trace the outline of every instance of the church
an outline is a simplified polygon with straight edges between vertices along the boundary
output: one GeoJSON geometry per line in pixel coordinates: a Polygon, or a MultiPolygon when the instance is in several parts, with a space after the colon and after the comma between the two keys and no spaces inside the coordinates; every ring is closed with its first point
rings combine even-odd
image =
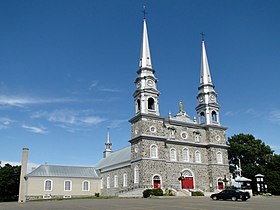
{"type": "Polygon", "coordinates": [[[129,121],[131,125],[131,138],[129,142],[129,146],[113,152],[109,131],[104,150],[103,157],[95,167],[50,166],[42,165],[24,177],[27,187],[26,197],[34,198],[45,197],[64,197],[92,195],[98,192],[102,195],[119,196],[136,192],[140,193],[147,188],[155,188],[170,189],[177,193],[186,193],[192,191],[212,192],[223,189],[229,177],[229,168],[225,129],[220,122],[220,106],[217,99],[217,93],[212,82],[206,51],[204,39],[202,39],[202,46],[200,76],[198,87],[196,112],[198,118],[191,119],[185,111],[182,102],[179,103],[179,111],[174,117],[169,114],[165,117],[160,115],[159,104],[160,91],[156,88],[158,82],[153,68],[149,45],[146,19],[144,16],[142,42],[139,66],[135,82],[135,89],[133,94],[135,113],[129,121]],[[32,192],[40,186],[41,191],[32,192]],[[54,190],[59,186],[60,190],[54,190]]]}

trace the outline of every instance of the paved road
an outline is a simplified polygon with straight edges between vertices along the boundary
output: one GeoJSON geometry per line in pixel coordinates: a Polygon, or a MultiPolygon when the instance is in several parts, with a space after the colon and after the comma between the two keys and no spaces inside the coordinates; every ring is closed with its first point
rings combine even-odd
{"type": "Polygon", "coordinates": [[[191,210],[280,210],[280,197],[254,197],[249,200],[245,202],[237,201],[213,201],[206,197],[188,197],[186,198],[150,198],[146,199],[142,198],[134,199],[97,199],[75,200],[51,201],[34,202],[20,203],[13,202],[7,203],[0,203],[0,210],[111,210],[109,209],[116,210],[184,210],[182,209],[191,210]]]}

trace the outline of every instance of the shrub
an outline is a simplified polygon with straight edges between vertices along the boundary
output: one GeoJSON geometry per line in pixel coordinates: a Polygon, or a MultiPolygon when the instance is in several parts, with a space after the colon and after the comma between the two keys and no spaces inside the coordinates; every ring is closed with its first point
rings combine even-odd
{"type": "Polygon", "coordinates": [[[200,191],[193,191],[192,194],[192,196],[204,196],[204,193],[200,191]]]}
{"type": "Polygon", "coordinates": [[[99,193],[95,193],[95,197],[99,197],[101,195],[99,193]]]}
{"type": "Polygon", "coordinates": [[[152,195],[157,196],[163,196],[163,190],[159,188],[154,188],[156,189],[152,189],[152,195]]]}
{"type": "Polygon", "coordinates": [[[170,189],[165,189],[164,197],[165,196],[175,196],[175,192],[170,189]]]}
{"type": "Polygon", "coordinates": [[[146,198],[150,197],[151,193],[152,193],[152,189],[147,189],[143,191],[143,197],[146,198]]]}

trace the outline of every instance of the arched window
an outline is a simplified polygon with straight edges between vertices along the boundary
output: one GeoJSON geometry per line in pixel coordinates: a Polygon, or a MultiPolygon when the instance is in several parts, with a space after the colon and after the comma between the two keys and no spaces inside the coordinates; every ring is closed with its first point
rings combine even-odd
{"type": "Polygon", "coordinates": [[[118,186],[118,176],[116,175],[114,175],[114,187],[117,188],[118,186]]]}
{"type": "Polygon", "coordinates": [[[67,180],[65,181],[64,182],[64,191],[71,191],[72,189],[72,181],[68,180],[67,180]]]}
{"type": "Polygon", "coordinates": [[[148,109],[153,110],[155,109],[154,103],[155,103],[153,98],[149,98],[148,101],[148,109]]]}
{"type": "Polygon", "coordinates": [[[136,165],[134,168],[134,181],[135,185],[137,183],[139,183],[139,167],[136,165]]]}
{"type": "Polygon", "coordinates": [[[170,161],[176,161],[177,160],[176,155],[176,149],[172,148],[170,150],[170,161]]]}
{"type": "Polygon", "coordinates": [[[201,155],[200,151],[196,151],[195,154],[195,162],[200,163],[201,163],[201,155]]]}
{"type": "Polygon", "coordinates": [[[201,134],[197,131],[195,131],[194,134],[195,142],[200,142],[201,134]]]}
{"type": "Polygon", "coordinates": [[[107,188],[110,188],[110,177],[107,177],[107,188]]]}
{"type": "Polygon", "coordinates": [[[182,153],[182,160],[185,162],[189,162],[189,149],[187,148],[183,148],[182,153]]]}
{"type": "Polygon", "coordinates": [[[104,187],[103,188],[104,182],[102,177],[101,179],[101,183],[99,184],[101,184],[100,188],[103,189],[104,187]]]}
{"type": "Polygon", "coordinates": [[[200,115],[200,123],[205,123],[205,116],[204,112],[201,112],[200,115]]]}
{"type": "Polygon", "coordinates": [[[123,187],[127,187],[127,174],[125,172],[123,175],[123,187]]]}
{"type": "Polygon", "coordinates": [[[213,122],[217,122],[217,113],[214,111],[212,111],[212,120],[213,122]]]}
{"type": "Polygon", "coordinates": [[[140,112],[141,110],[141,103],[139,98],[137,101],[137,112],[140,112]]]}
{"type": "Polygon", "coordinates": [[[52,186],[53,188],[52,184],[53,186],[53,181],[51,180],[45,180],[44,183],[44,191],[52,191],[52,186]]]}
{"type": "Polygon", "coordinates": [[[150,157],[153,158],[158,158],[158,150],[157,145],[153,144],[152,146],[151,144],[150,151],[150,157]]]}
{"type": "Polygon", "coordinates": [[[219,150],[216,154],[217,163],[219,164],[223,164],[223,159],[222,154],[219,150]]]}
{"type": "Polygon", "coordinates": [[[90,189],[90,182],[88,181],[83,181],[82,184],[82,191],[89,191],[90,189]]]}

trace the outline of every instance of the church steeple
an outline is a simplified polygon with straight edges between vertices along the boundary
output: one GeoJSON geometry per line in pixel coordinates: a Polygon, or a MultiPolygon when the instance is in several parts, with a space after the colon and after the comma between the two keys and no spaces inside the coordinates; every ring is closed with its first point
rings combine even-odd
{"type": "Polygon", "coordinates": [[[155,72],[152,66],[150,50],[148,38],[148,35],[146,19],[146,13],[144,10],[143,31],[142,42],[140,56],[139,68],[137,72],[137,77],[135,81],[136,89],[133,95],[135,104],[135,115],[142,114],[148,114],[159,115],[159,107],[158,98],[160,94],[156,87],[157,83],[157,80],[154,74],[155,72]]]}
{"type": "Polygon", "coordinates": [[[107,139],[105,145],[105,149],[103,153],[103,158],[106,158],[111,152],[112,154],[112,143],[110,141],[110,131],[108,127],[107,139]]]}
{"type": "Polygon", "coordinates": [[[148,37],[146,22],[146,18],[144,17],[143,27],[142,46],[141,45],[140,59],[139,68],[152,68],[152,64],[151,60],[149,44],[148,37]]]}
{"type": "Polygon", "coordinates": [[[215,125],[220,125],[219,113],[219,109],[220,107],[216,100],[217,98],[217,94],[214,89],[214,86],[212,82],[207,56],[206,49],[204,41],[204,37],[202,37],[202,44],[201,61],[200,78],[200,82],[198,90],[198,96],[197,94],[198,104],[196,108],[196,109],[198,116],[198,123],[200,124],[215,125]]]}

